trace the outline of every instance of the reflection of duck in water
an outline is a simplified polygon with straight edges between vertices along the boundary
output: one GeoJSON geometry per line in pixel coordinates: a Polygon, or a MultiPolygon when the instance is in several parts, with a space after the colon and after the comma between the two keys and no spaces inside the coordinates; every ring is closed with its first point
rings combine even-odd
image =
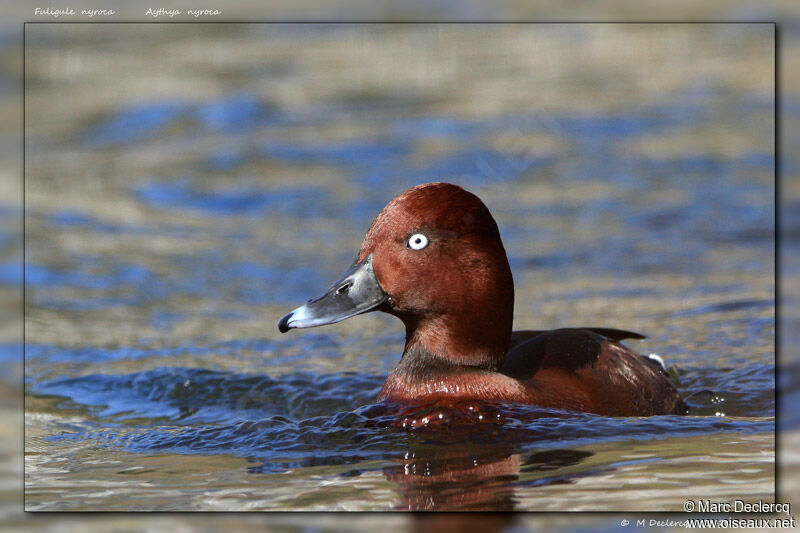
{"type": "Polygon", "coordinates": [[[511,272],[496,223],[481,199],[457,186],[444,183],[430,183],[409,189],[391,201],[372,222],[353,267],[322,296],[284,316],[278,325],[281,331],[329,324],[376,309],[398,316],[406,325],[406,344],[402,358],[380,391],[380,399],[408,403],[433,403],[467,399],[530,404],[551,408],[576,410],[614,416],[640,416],[686,413],[686,407],[660,364],[637,354],[619,342],[626,338],[643,338],[636,333],[604,328],[581,328],[512,332],[514,289],[511,272]]]}
{"type": "Polygon", "coordinates": [[[388,480],[397,484],[401,498],[398,508],[405,510],[478,510],[509,511],[514,509],[514,484],[520,469],[520,458],[518,454],[505,455],[498,453],[478,455],[471,449],[476,447],[472,444],[418,452],[408,452],[399,465],[383,469],[388,480]]]}
{"type": "Polygon", "coordinates": [[[408,510],[475,510],[510,511],[515,509],[515,492],[521,472],[536,476],[536,486],[569,482],[569,478],[558,474],[559,469],[578,464],[593,453],[569,449],[544,451],[532,454],[526,460],[519,454],[513,452],[511,443],[496,442],[480,444],[470,440],[459,444],[437,445],[422,445],[412,447],[397,465],[383,469],[387,479],[397,484],[401,498],[398,508],[408,510]],[[543,476],[537,476],[535,472],[542,472],[543,476]]]}

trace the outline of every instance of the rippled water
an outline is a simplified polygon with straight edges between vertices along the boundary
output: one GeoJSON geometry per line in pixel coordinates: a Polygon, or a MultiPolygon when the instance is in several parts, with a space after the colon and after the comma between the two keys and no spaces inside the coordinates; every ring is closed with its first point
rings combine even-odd
{"type": "MultiPolygon", "coordinates": [[[[147,26],[101,27],[33,26],[28,31],[26,173],[26,505],[29,510],[131,509],[397,509],[679,510],[689,488],[721,500],[774,498],[774,261],[773,102],[770,83],[742,74],[771,64],[771,30],[676,25],[654,31],[648,52],[628,48],[646,34],[622,27],[369,27],[266,31],[258,25],[169,31],[147,26]],[[279,316],[324,289],[350,264],[372,216],[405,187],[436,179],[460,183],[483,198],[499,223],[515,279],[517,329],[586,325],[626,328],[649,335],[633,348],[662,355],[691,410],[686,417],[610,418],[516,406],[464,405],[444,411],[394,413],[373,401],[403,347],[402,325],[390,317],[370,314],[319,330],[277,334],[279,316]],[[153,73],[127,45],[183,50],[153,73]],[[618,79],[590,102],[577,97],[604,84],[613,67],[618,79]],[[510,90],[518,85],[551,92],[531,96],[510,90]],[[544,48],[565,62],[542,60],[535,52],[544,48]],[[396,57],[396,72],[380,67],[385,57],[396,57]],[[434,43],[419,59],[419,37],[434,43]],[[656,75],[656,89],[634,91],[656,75]],[[618,50],[625,50],[627,65],[616,63],[618,50]],[[209,65],[202,54],[226,59],[209,65]],[[706,60],[723,66],[709,73],[706,60]]],[[[0,278],[12,283],[22,275],[13,261],[0,266],[0,278]]]]}

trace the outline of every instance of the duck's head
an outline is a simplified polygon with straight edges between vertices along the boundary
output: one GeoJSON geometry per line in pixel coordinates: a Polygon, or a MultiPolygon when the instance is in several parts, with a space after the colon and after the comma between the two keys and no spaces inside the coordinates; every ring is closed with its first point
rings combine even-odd
{"type": "Polygon", "coordinates": [[[510,339],[513,315],[513,280],[496,222],[478,197],[458,186],[446,183],[430,183],[413,187],[393,199],[376,217],[365,236],[357,259],[347,272],[322,296],[305,304],[283,317],[279,323],[280,331],[331,324],[368,311],[379,310],[398,316],[405,324],[407,332],[405,353],[420,352],[439,357],[456,364],[495,369],[501,363],[510,339]]]}

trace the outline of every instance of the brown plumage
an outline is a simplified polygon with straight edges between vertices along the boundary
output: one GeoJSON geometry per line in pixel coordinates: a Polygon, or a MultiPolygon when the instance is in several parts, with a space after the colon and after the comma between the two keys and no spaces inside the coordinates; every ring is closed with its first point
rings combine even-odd
{"type": "MultiPolygon", "coordinates": [[[[479,198],[456,185],[434,182],[409,189],[391,201],[378,215],[366,234],[355,265],[382,291],[382,299],[371,293],[370,307],[355,307],[356,312],[318,318],[311,309],[299,308],[281,320],[282,331],[334,322],[374,308],[398,316],[406,326],[406,342],[403,356],[383,386],[379,399],[408,403],[437,403],[470,400],[522,403],[615,416],[642,416],[686,413],[686,407],[661,365],[630,350],[620,342],[627,338],[644,338],[636,333],[606,328],[583,328],[512,332],[514,288],[512,275],[495,220],[479,198]],[[411,237],[424,236],[417,248],[411,246],[411,237]]],[[[359,304],[351,288],[352,280],[344,284],[308,305],[321,306],[344,290],[359,304]]]]}

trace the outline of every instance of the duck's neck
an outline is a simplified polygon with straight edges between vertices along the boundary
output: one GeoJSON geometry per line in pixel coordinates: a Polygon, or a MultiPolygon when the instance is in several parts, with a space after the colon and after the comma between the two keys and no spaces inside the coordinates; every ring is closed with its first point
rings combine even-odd
{"type": "Polygon", "coordinates": [[[478,305],[466,307],[461,315],[425,315],[394,313],[402,319],[406,327],[406,342],[403,356],[384,385],[379,396],[380,400],[417,401],[439,397],[455,398],[514,399],[520,395],[517,383],[512,383],[497,371],[502,367],[510,340],[513,316],[513,289],[494,305],[478,305]]]}
{"type": "Polygon", "coordinates": [[[416,368],[429,366],[440,367],[466,367],[472,369],[497,370],[502,366],[511,335],[512,313],[486,314],[477,309],[465,316],[442,315],[430,317],[402,317],[406,327],[406,341],[401,365],[416,368]]]}
{"type": "Polygon", "coordinates": [[[379,400],[406,403],[423,403],[428,402],[469,400],[490,401],[523,401],[525,394],[518,382],[491,368],[460,364],[436,354],[431,353],[416,346],[406,350],[401,360],[383,385],[379,395],[379,400]]]}

